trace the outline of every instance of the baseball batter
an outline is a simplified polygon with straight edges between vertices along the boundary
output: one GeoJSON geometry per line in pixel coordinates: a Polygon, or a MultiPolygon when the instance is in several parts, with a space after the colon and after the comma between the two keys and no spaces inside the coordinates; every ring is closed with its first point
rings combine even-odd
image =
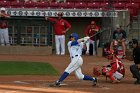
{"type": "Polygon", "coordinates": [[[70,41],[68,43],[68,47],[71,59],[71,61],[67,68],[66,68],[64,72],[59,79],[59,81],[58,79],[55,83],[56,86],[60,86],[61,82],[71,73],[74,71],[75,74],[78,79],[83,80],[88,80],[93,82],[93,86],[95,86],[97,82],[97,79],[93,77],[92,77],[82,74],[81,67],[83,63],[83,60],[81,56],[82,52],[82,49],[84,44],[89,38],[90,37],[85,37],[81,39],[80,40],[78,34],[74,33],[73,32],[70,36],[70,41]]]}
{"type": "Polygon", "coordinates": [[[58,18],[53,18],[45,17],[45,19],[50,21],[54,23],[53,27],[54,26],[55,39],[56,49],[56,54],[59,55],[64,55],[65,53],[65,35],[67,31],[71,28],[71,26],[69,22],[63,19],[62,18],[63,14],[62,13],[58,13],[58,18]]]}
{"type": "Polygon", "coordinates": [[[9,40],[8,27],[8,23],[6,19],[7,18],[11,17],[7,14],[6,13],[6,9],[2,7],[0,10],[0,40],[1,46],[10,45],[9,40]]]}

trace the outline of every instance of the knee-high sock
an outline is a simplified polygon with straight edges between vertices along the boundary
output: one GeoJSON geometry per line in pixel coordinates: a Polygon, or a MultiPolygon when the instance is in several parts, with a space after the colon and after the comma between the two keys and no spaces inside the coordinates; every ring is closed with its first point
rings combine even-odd
{"type": "Polygon", "coordinates": [[[90,80],[91,81],[96,79],[90,76],[84,75],[83,81],[84,80],[90,80]]]}
{"type": "Polygon", "coordinates": [[[59,82],[62,82],[69,74],[70,73],[64,72],[59,79],[59,82]]]}

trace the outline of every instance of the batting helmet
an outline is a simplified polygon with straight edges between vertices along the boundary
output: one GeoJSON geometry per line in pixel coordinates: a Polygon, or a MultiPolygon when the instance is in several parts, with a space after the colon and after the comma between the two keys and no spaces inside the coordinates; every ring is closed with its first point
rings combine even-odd
{"type": "Polygon", "coordinates": [[[78,40],[79,38],[78,34],[74,33],[73,32],[70,36],[70,38],[73,37],[76,39],[74,40],[78,40]]]}

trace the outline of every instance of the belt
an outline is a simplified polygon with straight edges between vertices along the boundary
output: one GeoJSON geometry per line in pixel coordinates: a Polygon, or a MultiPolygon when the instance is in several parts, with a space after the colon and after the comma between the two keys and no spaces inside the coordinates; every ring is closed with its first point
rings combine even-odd
{"type": "Polygon", "coordinates": [[[78,57],[77,56],[79,55],[75,55],[70,58],[78,57]]]}

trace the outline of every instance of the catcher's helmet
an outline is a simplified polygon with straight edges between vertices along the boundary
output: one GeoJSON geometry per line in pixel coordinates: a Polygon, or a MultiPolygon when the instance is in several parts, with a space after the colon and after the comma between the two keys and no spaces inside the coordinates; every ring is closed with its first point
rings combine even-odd
{"type": "Polygon", "coordinates": [[[113,50],[110,50],[110,51],[107,58],[110,60],[114,59],[113,58],[114,55],[116,57],[118,54],[118,50],[116,49],[113,50]]]}
{"type": "Polygon", "coordinates": [[[79,38],[78,34],[74,33],[72,33],[69,38],[74,37],[76,41],[77,40],[79,39],[79,38]]]}

